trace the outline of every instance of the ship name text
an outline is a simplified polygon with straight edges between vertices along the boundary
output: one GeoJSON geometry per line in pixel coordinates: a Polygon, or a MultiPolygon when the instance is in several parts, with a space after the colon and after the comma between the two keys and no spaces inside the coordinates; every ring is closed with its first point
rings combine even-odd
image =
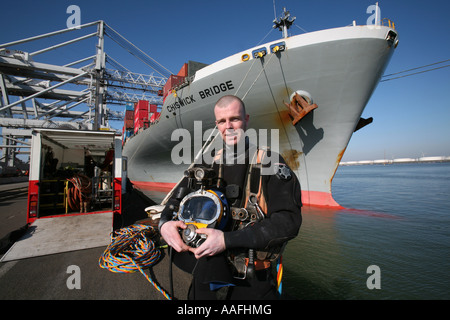
{"type": "Polygon", "coordinates": [[[200,91],[199,92],[200,98],[204,99],[211,96],[211,97],[222,92],[225,92],[234,89],[234,86],[231,80],[230,80],[223,83],[218,84],[200,91]]]}
{"type": "MultiPolygon", "coordinates": [[[[212,97],[215,95],[232,90],[235,88],[233,84],[232,80],[229,80],[202,90],[198,93],[201,99],[204,99],[208,97],[212,97]]],[[[175,102],[167,106],[167,110],[170,112],[173,112],[180,108],[191,104],[196,102],[194,95],[190,95],[183,98],[177,97],[175,102]]]]}
{"type": "Polygon", "coordinates": [[[167,110],[170,112],[176,111],[175,110],[185,106],[186,105],[193,103],[197,102],[196,101],[193,96],[194,95],[191,95],[185,98],[178,98],[177,101],[167,106],[167,110]]]}

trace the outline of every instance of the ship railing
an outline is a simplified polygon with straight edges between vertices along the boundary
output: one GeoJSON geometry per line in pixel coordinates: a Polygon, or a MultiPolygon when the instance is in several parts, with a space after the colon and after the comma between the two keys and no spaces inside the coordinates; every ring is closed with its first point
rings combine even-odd
{"type": "Polygon", "coordinates": [[[395,23],[391,20],[387,18],[383,18],[381,21],[381,25],[386,26],[395,30],[395,23]]]}

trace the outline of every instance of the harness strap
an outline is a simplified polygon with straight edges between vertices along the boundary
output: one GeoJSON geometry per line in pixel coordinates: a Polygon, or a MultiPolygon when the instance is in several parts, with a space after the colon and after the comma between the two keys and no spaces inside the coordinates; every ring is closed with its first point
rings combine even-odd
{"type": "Polygon", "coordinates": [[[246,185],[246,193],[244,205],[247,206],[249,202],[250,196],[256,196],[257,202],[264,214],[267,214],[267,205],[266,200],[263,193],[262,186],[261,171],[262,161],[266,155],[267,150],[263,149],[258,149],[253,156],[248,173],[246,185]]]}
{"type": "MultiPolygon", "coordinates": [[[[266,153],[266,149],[255,149],[254,153],[249,155],[249,159],[251,159],[247,173],[244,183],[245,189],[245,196],[242,197],[240,207],[247,207],[248,201],[251,194],[256,195],[259,204],[262,210],[266,215],[267,211],[267,207],[265,199],[262,193],[261,165],[263,159],[266,153]]],[[[223,160],[222,162],[223,149],[218,150],[213,159],[213,162],[219,164],[219,178],[223,178],[221,176],[223,173],[223,160]]]]}

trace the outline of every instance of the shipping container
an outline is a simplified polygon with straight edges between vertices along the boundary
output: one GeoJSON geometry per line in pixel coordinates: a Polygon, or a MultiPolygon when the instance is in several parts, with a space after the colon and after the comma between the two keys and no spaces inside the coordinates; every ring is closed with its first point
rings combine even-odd
{"type": "Polygon", "coordinates": [[[164,89],[164,97],[166,97],[169,93],[171,89],[180,84],[184,81],[185,77],[181,76],[173,75],[171,75],[167,81],[163,89],[164,89]]]}
{"type": "Polygon", "coordinates": [[[148,118],[144,118],[142,119],[136,119],[134,123],[134,126],[133,131],[135,135],[140,129],[148,128],[149,120],[148,118]]]}
{"type": "Polygon", "coordinates": [[[139,100],[136,104],[134,112],[134,133],[136,133],[142,128],[147,128],[149,123],[149,110],[150,108],[149,101],[145,100],[139,100]]]}
{"type": "Polygon", "coordinates": [[[136,109],[134,113],[134,119],[135,121],[139,119],[140,120],[144,119],[149,117],[149,114],[148,107],[144,109],[136,109]]]}
{"type": "Polygon", "coordinates": [[[150,119],[150,123],[152,123],[158,120],[160,116],[160,112],[157,112],[153,113],[153,114],[150,119]]]}
{"type": "Polygon", "coordinates": [[[134,111],[134,103],[127,103],[126,106],[126,111],[134,111]]]}
{"type": "Polygon", "coordinates": [[[177,75],[180,76],[184,77],[188,76],[188,64],[186,63],[184,63],[182,67],[178,73],[177,75]]]}
{"type": "Polygon", "coordinates": [[[140,100],[136,103],[134,111],[136,112],[136,110],[143,110],[143,109],[148,111],[149,103],[149,101],[145,100],[140,100]]]}
{"type": "Polygon", "coordinates": [[[124,126],[127,129],[133,129],[134,125],[134,120],[132,119],[125,119],[124,126]]]}
{"type": "Polygon", "coordinates": [[[134,116],[134,110],[126,110],[125,115],[125,119],[129,120],[133,120],[134,116]]]}

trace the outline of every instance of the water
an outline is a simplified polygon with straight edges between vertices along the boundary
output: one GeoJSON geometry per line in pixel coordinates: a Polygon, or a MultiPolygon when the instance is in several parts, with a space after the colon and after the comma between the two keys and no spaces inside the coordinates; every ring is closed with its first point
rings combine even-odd
{"type": "Polygon", "coordinates": [[[298,237],[289,243],[284,254],[283,290],[298,299],[393,299],[397,300],[410,299],[450,299],[450,163],[431,163],[427,164],[405,164],[339,167],[333,182],[333,195],[335,200],[344,207],[351,209],[334,210],[305,207],[303,211],[303,223],[298,237]],[[369,289],[366,282],[375,283],[373,277],[378,274],[366,271],[371,264],[379,267],[379,279],[380,289],[369,289]]]}

